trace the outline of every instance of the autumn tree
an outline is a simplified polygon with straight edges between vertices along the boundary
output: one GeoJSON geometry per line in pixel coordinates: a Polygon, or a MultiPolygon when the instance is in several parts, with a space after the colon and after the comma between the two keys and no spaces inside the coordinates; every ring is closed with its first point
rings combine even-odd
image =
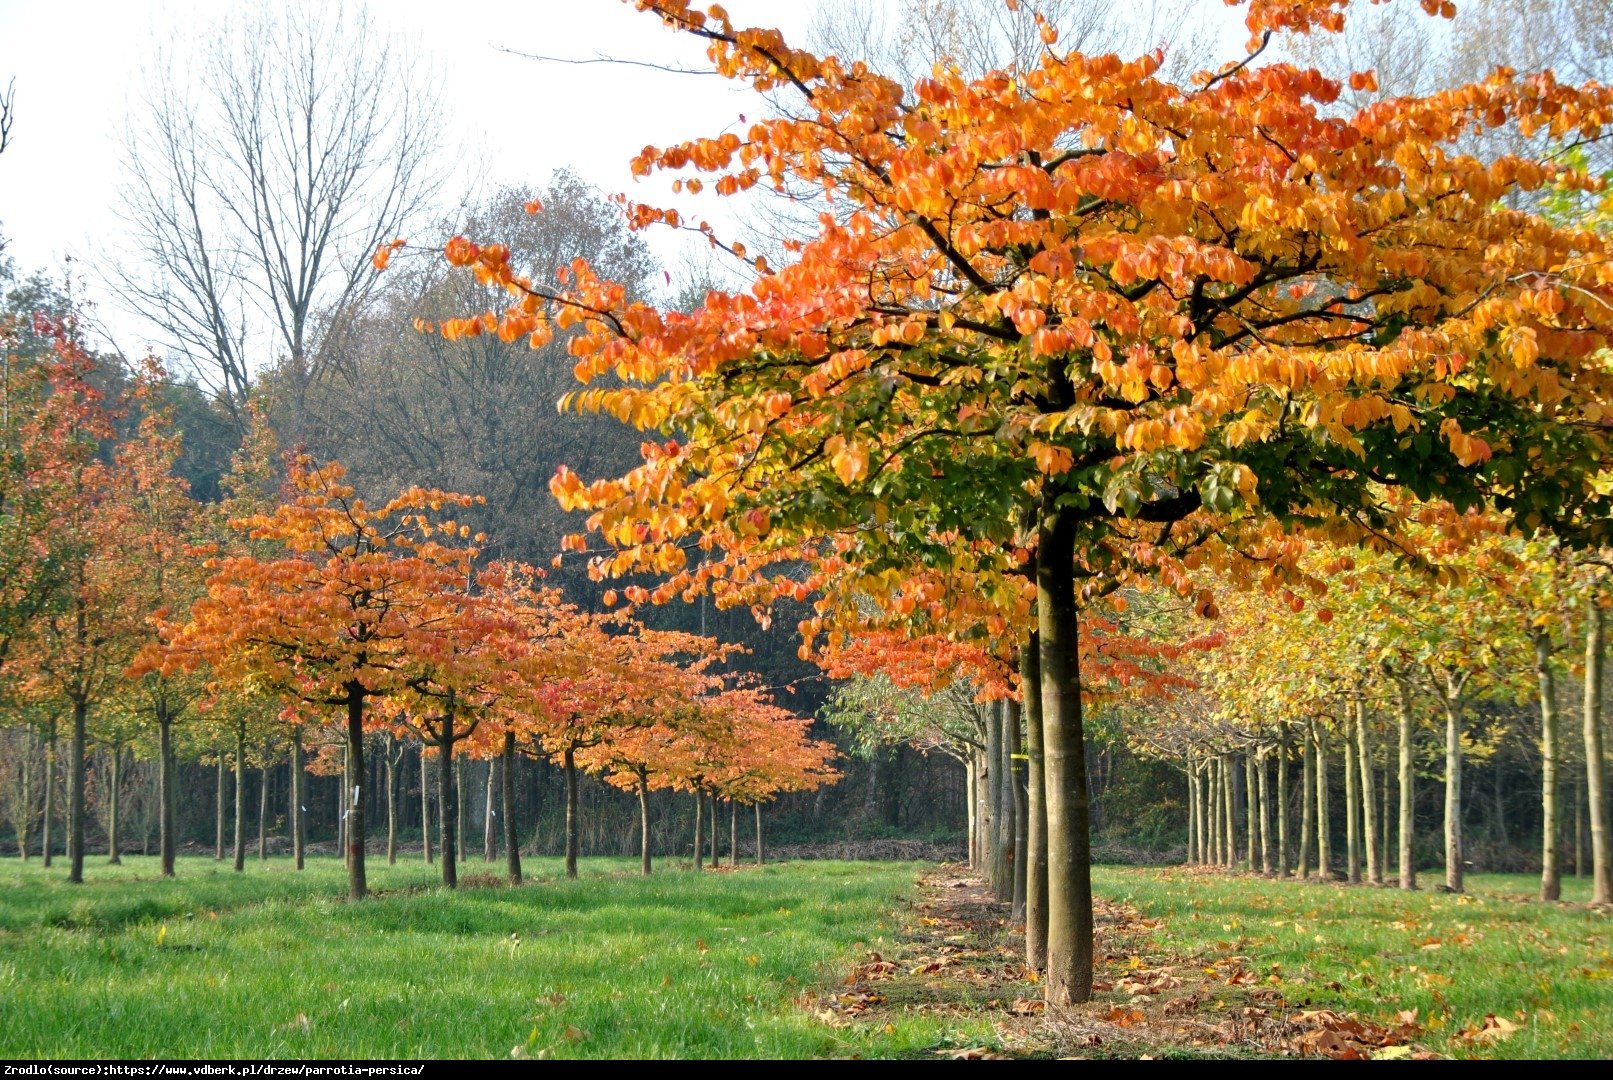
{"type": "Polygon", "coordinates": [[[303,456],[293,462],[287,479],[292,497],[270,511],[235,520],[232,526],[251,539],[275,545],[274,557],[222,552],[209,560],[205,595],[191,606],[189,621],[174,634],[158,670],[184,670],[206,662],[225,681],[269,688],[293,702],[344,710],[347,763],[354,783],[346,813],[349,892],[355,900],[366,895],[364,802],[361,796],[367,726],[378,721],[367,708],[372,701],[403,693],[413,660],[436,653],[463,625],[453,617],[453,599],[471,578],[476,549],[468,529],[448,515],[475,502],[473,497],[414,487],[373,508],[346,483],[341,465],[318,466],[303,456]]]}
{"type": "MultiPolygon", "coordinates": [[[[514,294],[505,314],[445,322],[446,335],[497,331],[539,343],[573,325],[577,377],[625,381],[572,394],[570,405],[678,436],[646,444],[643,464],[618,479],[586,483],[563,470],[552,487],[615,551],[595,559],[596,573],[666,575],[663,598],[712,587],[726,602],[757,603],[779,553],[855,535],[844,556],[857,566],[946,564],[969,544],[981,545],[979,579],[1018,573],[1022,517],[1033,520],[1049,858],[1048,999],[1085,1000],[1091,987],[1091,910],[1077,624],[1083,600],[1134,578],[1190,589],[1192,564],[1212,559],[1269,588],[1296,576],[1306,536],[1380,545],[1402,526],[1393,488],[1471,508],[1487,497],[1523,529],[1545,528],[1605,499],[1586,479],[1606,454],[1607,370],[1594,358],[1609,334],[1607,239],[1504,207],[1507,192],[1596,182],[1564,166],[1512,157],[1481,163],[1454,148],[1473,125],[1547,130],[1562,138],[1598,138],[1610,92],[1501,71],[1483,83],[1324,116],[1348,77],[1250,57],[1181,85],[1161,78],[1158,54],[1125,60],[1060,51],[1053,29],[1035,69],[972,79],[942,70],[909,89],[866,68],[790,48],[776,31],[745,29],[677,0],[637,0],[636,6],[705,41],[716,70],[763,91],[794,90],[807,112],[641,154],[633,168],[708,172],[722,194],[782,181],[821,186],[856,209],[821,226],[743,294],[712,294],[694,314],[660,313],[579,265],[556,287],[515,273],[506,248],[455,238],[447,257],[514,294]]],[[[1246,17],[1256,51],[1270,32],[1336,30],[1348,5],[1337,0],[1252,0],[1246,17]]],[[[635,224],[683,223],[677,211],[630,206],[635,224]]],[[[1607,515],[1584,513],[1579,543],[1605,536],[1607,515]]]]}

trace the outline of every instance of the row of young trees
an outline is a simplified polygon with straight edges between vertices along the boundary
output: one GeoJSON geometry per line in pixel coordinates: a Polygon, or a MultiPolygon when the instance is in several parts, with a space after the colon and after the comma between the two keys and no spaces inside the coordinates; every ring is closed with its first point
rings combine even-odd
{"type": "MultiPolygon", "coordinates": [[[[834,779],[833,750],[761,690],[721,670],[737,649],[707,638],[581,611],[526,565],[479,562],[481,538],[454,517],[475,498],[417,487],[372,507],[345,481],[343,468],[293,456],[283,479],[268,425],[253,423],[217,506],[193,500],[175,468],[180,446],[159,400],[164,374],[151,364],[114,407],[91,382],[97,360],[82,346],[72,320],[39,318],[27,325],[13,318],[6,331],[6,601],[3,648],[8,705],[43,725],[53,754],[58,724],[67,729],[69,879],[84,879],[87,758],[92,739],[111,748],[113,800],[124,748],[139,745],[158,761],[162,872],[174,871],[175,728],[204,726],[213,745],[234,743],[237,833],[242,829],[247,746],[290,745],[292,836],[300,867],[305,750],[318,750],[308,767],[347,775],[343,829],[353,896],[365,894],[367,734],[383,730],[425,742],[437,758],[443,882],[455,883],[457,806],[451,764],[456,752],[501,759],[507,776],[517,753],[553,760],[568,772],[568,872],[576,874],[576,773],[585,769],[640,795],[668,787],[754,804],[834,779]],[[334,712],[342,717],[339,766],[326,733],[334,712]]],[[[510,876],[520,879],[513,815],[508,815],[510,876]]],[[[109,837],[117,855],[116,802],[109,837]]],[[[29,806],[16,825],[26,835],[29,806]]],[[[650,866],[646,815],[644,865],[650,866]]]]}
{"type": "MultiPolygon", "coordinates": [[[[1228,588],[1248,589],[1275,610],[1297,589],[1326,589],[1329,575],[1308,552],[1325,544],[1420,553],[1419,529],[1460,534],[1467,514],[1487,507],[1520,532],[1591,550],[1609,540],[1609,239],[1524,210],[1549,189],[1574,202],[1600,186],[1553,149],[1601,138],[1613,93],[1504,69],[1475,84],[1345,108],[1342,90],[1372,86],[1371,71],[1333,72],[1259,58],[1272,36],[1337,31],[1349,0],[1248,0],[1249,56],[1183,80],[1166,76],[1159,53],[1130,60],[1061,49],[1057,27],[1035,18],[1042,49],[1017,68],[970,77],[946,65],[905,85],[858,61],[817,56],[680,0],[633,0],[636,7],[705,43],[717,72],[796,100],[792,109],[716,137],[645,150],[634,169],[708,172],[683,186],[824,193],[816,225],[767,259],[726,243],[755,279],[748,290],[710,293],[692,313],[660,311],[578,263],[556,283],[518,273],[501,244],[451,240],[447,260],[511,294],[506,309],[442,321],[447,338],[492,333],[542,346],[564,330],[580,381],[568,404],[662,434],[624,476],[587,482],[562,468],[551,488],[605,546],[589,563],[597,578],[654,573],[662,583],[623,590],[633,604],[711,592],[721,606],[814,598],[803,649],[822,660],[895,641],[962,643],[986,655],[1024,700],[1027,944],[1053,1004],[1091,995],[1092,922],[1084,693],[1121,685],[1144,683],[1125,664],[1130,632],[1108,632],[1103,598],[1162,586],[1204,616],[1218,615],[1228,588]],[[1464,149],[1473,129],[1519,132],[1522,149],[1478,158],[1464,149]]],[[[627,204],[635,225],[685,224],[678,211],[627,204]]],[[[988,767],[1008,758],[987,733],[988,767]]],[[[894,648],[888,674],[913,655],[894,648]]]]}

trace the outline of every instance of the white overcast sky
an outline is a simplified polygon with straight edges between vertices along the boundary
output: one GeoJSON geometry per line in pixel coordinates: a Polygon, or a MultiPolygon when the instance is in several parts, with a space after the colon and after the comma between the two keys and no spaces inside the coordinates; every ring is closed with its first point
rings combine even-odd
{"type": "MultiPolygon", "coordinates": [[[[755,96],[716,76],[686,76],[618,65],[574,66],[537,62],[499,52],[500,47],[577,59],[602,55],[692,67],[705,64],[700,44],[613,0],[386,0],[369,5],[381,27],[398,31],[440,67],[447,114],[457,141],[474,149],[474,176],[444,186],[450,197],[470,187],[542,181],[557,167],[569,166],[607,192],[624,191],[651,202],[655,192],[634,187],[627,161],[648,143],[664,145],[684,137],[716,134],[759,106],[755,96]]],[[[129,109],[138,96],[142,69],[157,42],[193,42],[233,5],[225,0],[0,0],[0,83],[16,78],[15,142],[0,159],[0,229],[20,270],[61,270],[65,259],[93,261],[127,248],[116,202],[125,124],[141,122],[129,109]]],[[[804,42],[819,0],[727,0],[736,24],[777,26],[791,41],[804,42]]],[[[147,348],[139,325],[117,315],[114,302],[87,279],[84,290],[126,351],[147,348]]],[[[677,261],[677,241],[651,237],[662,262],[677,261]]]]}

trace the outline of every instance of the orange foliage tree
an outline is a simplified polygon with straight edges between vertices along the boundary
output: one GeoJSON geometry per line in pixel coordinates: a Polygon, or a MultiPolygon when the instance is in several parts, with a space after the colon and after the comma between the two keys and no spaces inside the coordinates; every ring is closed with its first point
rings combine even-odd
{"type": "MultiPolygon", "coordinates": [[[[270,510],[232,521],[233,526],[254,541],[275,547],[275,554],[219,554],[210,559],[206,593],[191,608],[189,621],[175,632],[156,665],[157,671],[176,671],[206,663],[220,680],[272,691],[304,706],[343,708],[349,775],[363,778],[365,726],[381,723],[365,706],[406,692],[424,657],[433,660],[438,680],[476,682],[482,675],[460,644],[483,631],[479,615],[462,601],[478,550],[468,528],[447,515],[477,501],[472,497],[413,487],[377,508],[369,506],[344,479],[341,465],[317,466],[300,456],[288,471],[289,500],[270,510]]],[[[356,783],[347,801],[347,853],[350,895],[356,899],[366,895],[364,803],[356,783]]]]}
{"type": "MultiPolygon", "coordinates": [[[[566,329],[580,380],[617,379],[572,395],[570,404],[679,437],[646,445],[643,464],[621,478],[586,483],[563,469],[552,489],[616,550],[594,560],[596,574],[662,573],[657,599],[711,587],[721,602],[761,604],[797,586],[775,564],[830,545],[860,570],[966,561],[981,585],[1021,570],[1015,543],[1035,548],[1050,877],[1047,997],[1058,1004],[1091,995],[1092,932],[1077,621],[1082,599],[1134,578],[1191,590],[1194,565],[1210,559],[1274,589],[1300,575],[1304,535],[1381,546],[1401,525],[1386,486],[1468,507],[1488,498],[1526,530],[1582,522],[1576,542],[1604,540],[1610,522],[1587,475],[1608,458],[1610,376],[1598,353],[1613,337],[1613,240],[1509,208],[1505,196],[1550,184],[1588,190],[1597,182],[1558,162],[1464,156],[1459,141],[1472,127],[1511,127],[1563,141],[1600,138],[1613,91],[1501,70],[1481,84],[1339,111],[1342,77],[1250,56],[1178,86],[1163,79],[1159,53],[1130,60],[1060,51],[1052,28],[1036,64],[971,80],[946,69],[906,87],[854,63],[814,56],[682,0],[631,0],[638,8],[706,41],[714,68],[761,91],[794,90],[805,102],[799,113],[641,154],[633,168],[709,172],[720,194],[766,184],[820,187],[838,208],[776,268],[754,259],[755,285],[740,294],[712,293],[694,313],[659,312],[577,264],[558,287],[520,277],[502,246],[455,238],[446,257],[514,295],[508,310],[444,323],[448,336],[489,332],[541,342],[566,329]]],[[[1273,31],[1324,32],[1340,26],[1350,0],[1249,0],[1255,54],[1273,31]]],[[[683,224],[677,212],[633,205],[633,222],[683,224]]]]}

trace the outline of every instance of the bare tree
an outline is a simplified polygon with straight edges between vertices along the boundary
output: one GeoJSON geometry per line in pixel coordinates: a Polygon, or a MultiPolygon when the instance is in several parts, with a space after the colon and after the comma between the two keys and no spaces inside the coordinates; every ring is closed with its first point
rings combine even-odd
{"type": "Polygon", "coordinates": [[[4,94],[0,94],[0,154],[8,147],[15,118],[15,79],[11,79],[4,94]]]}
{"type": "Polygon", "coordinates": [[[247,393],[271,362],[294,440],[300,433],[308,390],[327,365],[322,332],[361,309],[375,281],[369,258],[378,245],[415,223],[437,192],[438,174],[430,168],[442,126],[433,79],[399,42],[378,30],[364,9],[303,2],[219,24],[189,66],[176,55],[160,56],[146,85],[141,114],[131,118],[125,210],[138,241],[137,256],[116,281],[131,308],[150,321],[239,421],[247,393]]]}

